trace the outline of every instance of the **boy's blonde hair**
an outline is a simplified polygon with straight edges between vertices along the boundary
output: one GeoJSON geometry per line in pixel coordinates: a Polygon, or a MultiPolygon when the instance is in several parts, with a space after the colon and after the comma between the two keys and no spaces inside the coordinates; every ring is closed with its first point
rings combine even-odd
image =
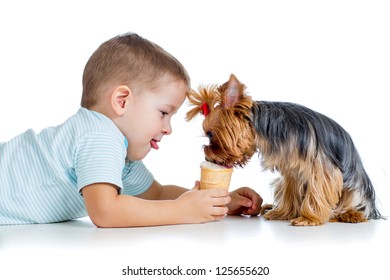
{"type": "Polygon", "coordinates": [[[90,108],[95,105],[103,92],[113,86],[120,85],[127,85],[134,91],[136,91],[145,84],[149,88],[155,86],[158,79],[165,74],[169,74],[176,79],[184,81],[190,90],[190,78],[184,66],[174,57],[158,45],[134,33],[127,33],[115,37],[101,44],[89,59],[85,67],[83,75],[83,90],[81,102],[81,107],[90,108]]]}

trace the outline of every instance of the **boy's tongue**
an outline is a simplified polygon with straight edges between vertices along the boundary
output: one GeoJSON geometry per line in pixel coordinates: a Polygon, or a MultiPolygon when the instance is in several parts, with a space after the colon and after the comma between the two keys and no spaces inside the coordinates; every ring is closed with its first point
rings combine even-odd
{"type": "Polygon", "coordinates": [[[151,140],[150,143],[152,148],[157,150],[158,148],[159,150],[159,147],[157,143],[157,141],[153,140],[151,140]]]}

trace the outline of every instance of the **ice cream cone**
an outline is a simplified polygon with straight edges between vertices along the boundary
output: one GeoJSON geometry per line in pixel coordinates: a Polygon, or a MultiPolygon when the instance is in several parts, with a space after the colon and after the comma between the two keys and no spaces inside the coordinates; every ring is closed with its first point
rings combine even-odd
{"type": "Polygon", "coordinates": [[[230,185],[231,177],[233,169],[217,165],[210,162],[204,161],[201,165],[201,172],[200,189],[216,189],[214,188],[224,189],[228,190],[230,185]]]}

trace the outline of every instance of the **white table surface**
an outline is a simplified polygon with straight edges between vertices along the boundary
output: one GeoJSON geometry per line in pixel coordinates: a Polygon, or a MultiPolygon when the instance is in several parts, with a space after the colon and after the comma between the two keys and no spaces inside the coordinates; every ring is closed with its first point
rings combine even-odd
{"type": "Polygon", "coordinates": [[[389,279],[390,271],[389,261],[390,243],[390,221],[386,220],[370,221],[366,223],[353,224],[330,223],[316,227],[294,227],[283,221],[267,221],[260,217],[229,216],[221,221],[203,224],[117,229],[100,229],[95,227],[88,218],[55,224],[0,227],[0,279],[63,279],[209,279],[344,279],[389,279]],[[157,268],[206,269],[207,275],[201,276],[122,276],[122,269],[133,268],[157,268]],[[217,276],[217,267],[269,267],[269,276],[217,276]]]}

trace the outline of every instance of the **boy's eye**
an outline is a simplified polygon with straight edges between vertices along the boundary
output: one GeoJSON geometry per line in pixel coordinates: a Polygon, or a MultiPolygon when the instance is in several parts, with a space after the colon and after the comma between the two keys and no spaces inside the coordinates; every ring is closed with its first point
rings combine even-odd
{"type": "Polygon", "coordinates": [[[163,117],[167,115],[168,115],[168,113],[164,111],[160,111],[163,117]]]}

